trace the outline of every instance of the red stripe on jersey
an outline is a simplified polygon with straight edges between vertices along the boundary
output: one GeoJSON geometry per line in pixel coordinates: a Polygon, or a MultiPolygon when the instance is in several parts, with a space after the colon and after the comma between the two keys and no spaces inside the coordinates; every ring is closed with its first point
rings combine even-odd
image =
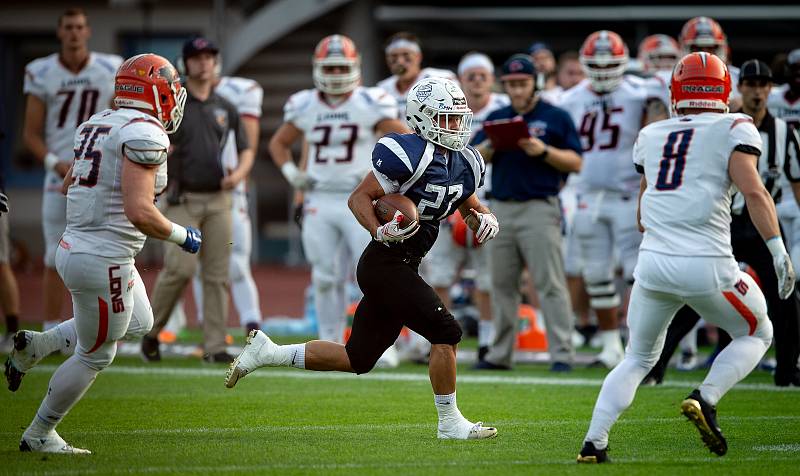
{"type": "Polygon", "coordinates": [[[735,119],[733,123],[731,124],[730,129],[732,129],[741,123],[753,123],[752,119],[749,117],[745,117],[747,118],[739,118],[735,119]]]}
{"type": "Polygon", "coordinates": [[[108,303],[98,296],[99,314],[98,333],[95,344],[88,353],[92,353],[95,351],[106,341],[108,332],[108,303]]]}
{"type": "Polygon", "coordinates": [[[757,325],[757,318],[747,306],[731,291],[723,291],[722,294],[726,299],[748,323],[749,329],[748,335],[753,335],[757,325]]]}

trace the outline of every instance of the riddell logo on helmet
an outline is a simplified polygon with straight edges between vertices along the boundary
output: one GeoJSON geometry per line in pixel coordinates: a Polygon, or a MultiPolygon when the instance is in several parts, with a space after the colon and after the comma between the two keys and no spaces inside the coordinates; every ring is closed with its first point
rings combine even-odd
{"type": "Polygon", "coordinates": [[[115,85],[115,91],[131,92],[141,94],[144,92],[143,86],[137,85],[125,84],[119,85],[115,85]]]}
{"type": "Polygon", "coordinates": [[[724,87],[720,85],[682,85],[681,90],[688,93],[724,93],[724,87]]]}

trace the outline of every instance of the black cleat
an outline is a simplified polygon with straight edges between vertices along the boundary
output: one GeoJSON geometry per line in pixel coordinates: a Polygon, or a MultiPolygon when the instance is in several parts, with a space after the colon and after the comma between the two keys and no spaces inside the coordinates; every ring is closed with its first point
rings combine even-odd
{"type": "Polygon", "coordinates": [[[611,462],[607,454],[609,449],[608,447],[601,449],[597,449],[592,442],[586,441],[576,459],[577,463],[598,464],[611,462]]]}
{"type": "Polygon", "coordinates": [[[224,351],[212,354],[208,354],[208,353],[203,356],[203,360],[207,363],[219,363],[228,364],[232,363],[235,359],[232,355],[224,351]]]}
{"type": "Polygon", "coordinates": [[[141,347],[141,351],[143,359],[147,362],[156,362],[161,360],[158,338],[151,337],[146,334],[142,339],[141,347]]]}
{"type": "Polygon", "coordinates": [[[726,455],[727,449],[727,443],[716,421],[716,409],[703,400],[698,389],[696,389],[681,403],[681,413],[687,417],[697,428],[706,447],[712,452],[720,456],[726,455]]]}

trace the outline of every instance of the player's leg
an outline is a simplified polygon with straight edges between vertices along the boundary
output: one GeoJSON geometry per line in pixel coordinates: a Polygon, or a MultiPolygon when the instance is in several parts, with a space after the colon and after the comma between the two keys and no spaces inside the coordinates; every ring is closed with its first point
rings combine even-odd
{"type": "Polygon", "coordinates": [[[233,230],[233,244],[230,263],[230,279],[231,293],[240,321],[240,325],[248,331],[259,328],[262,320],[258,290],[252,275],[250,259],[252,248],[252,224],[248,212],[248,205],[246,196],[243,192],[233,194],[234,207],[232,212],[233,230]]]}
{"type": "Polygon", "coordinates": [[[8,213],[5,213],[0,216],[0,306],[5,317],[6,332],[6,336],[0,336],[0,352],[5,353],[10,353],[12,344],[12,336],[19,330],[19,323],[18,319],[20,302],[19,299],[19,290],[17,282],[9,263],[10,255],[10,245],[9,234],[8,213]]]}
{"type": "Polygon", "coordinates": [[[494,338],[494,324],[492,319],[490,290],[491,286],[490,272],[488,266],[488,252],[486,246],[481,246],[466,251],[470,255],[476,273],[474,299],[479,312],[478,333],[478,361],[483,360],[494,338]]]}
{"type": "Polygon", "coordinates": [[[553,199],[547,201],[537,200],[529,202],[527,210],[521,215],[520,234],[520,248],[538,292],[546,325],[548,348],[554,371],[564,371],[569,370],[574,358],[574,350],[572,342],[572,334],[574,327],[574,316],[571,309],[564,273],[560,222],[561,214],[557,201],[553,199]]]}
{"type": "Polygon", "coordinates": [[[340,300],[337,288],[338,275],[336,271],[338,262],[338,255],[343,237],[336,223],[338,214],[335,213],[335,207],[325,203],[324,198],[318,195],[307,197],[307,203],[301,237],[305,254],[312,267],[312,284],[314,288],[314,297],[319,329],[319,339],[342,343],[344,330],[346,323],[343,305],[340,300]]]}
{"type": "Polygon", "coordinates": [[[689,306],[683,306],[676,314],[668,328],[661,354],[658,361],[642,382],[646,384],[658,384],[663,381],[669,361],[682,340],[686,336],[697,326],[700,320],[700,316],[689,306]]]}
{"type": "Polygon", "coordinates": [[[460,264],[457,259],[454,241],[450,232],[451,228],[444,223],[440,225],[440,230],[437,239],[425,258],[423,264],[425,279],[434,289],[444,304],[448,306],[452,305],[450,297],[450,288],[455,281],[458,268],[460,264]]]}
{"type": "Polygon", "coordinates": [[[43,298],[44,330],[56,325],[62,318],[61,313],[66,289],[55,267],[55,256],[59,241],[66,227],[66,197],[58,191],[46,190],[43,195],[42,212],[42,220],[45,249],[44,262],[45,266],[42,279],[43,298]]]}
{"type": "Polygon", "coordinates": [[[749,275],[739,271],[739,278],[735,283],[709,295],[691,297],[686,300],[708,322],[719,326],[731,335],[732,341],[716,357],[707,376],[702,383],[681,405],[682,413],[688,417],[697,427],[706,446],[712,451],[721,456],[727,452],[727,444],[716,420],[716,406],[720,399],[737,383],[749,374],[757,365],[770,345],[773,334],[772,324],[767,316],[766,302],[760,289],[749,275]]]}
{"type": "MultiPolygon", "coordinates": [[[[195,275],[198,263],[197,255],[184,252],[181,248],[170,243],[164,243],[164,264],[162,270],[159,274],[152,292],[151,299],[154,317],[154,322],[151,330],[142,340],[142,353],[145,359],[151,361],[160,359],[158,335],[164,327],[190,279],[195,275]]],[[[189,206],[185,203],[168,206],[164,212],[166,217],[176,223],[181,223],[187,226],[199,227],[200,217],[194,209],[190,213],[189,206]]]]}
{"type": "Polygon", "coordinates": [[[591,423],[584,441],[584,445],[577,462],[588,463],[603,463],[607,458],[608,436],[611,428],[623,411],[629,407],[632,402],[639,384],[658,359],[668,324],[676,312],[684,304],[678,296],[648,290],[635,283],[631,295],[628,317],[630,340],[623,360],[605,378],[593,412],[591,423]]]}
{"type": "Polygon", "coordinates": [[[504,232],[499,234],[487,244],[488,261],[491,277],[491,291],[492,311],[495,335],[489,350],[484,360],[478,363],[478,369],[486,363],[488,368],[511,368],[513,353],[515,345],[518,315],[518,308],[520,301],[520,278],[524,264],[519,248],[519,238],[515,230],[515,224],[523,218],[518,217],[523,205],[499,202],[495,202],[493,211],[500,222],[504,224],[504,232]]]}
{"type": "Polygon", "coordinates": [[[116,263],[103,258],[84,254],[72,254],[66,250],[59,250],[57,262],[59,271],[72,294],[78,340],[77,350],[54,373],[49,383],[47,393],[32,422],[23,434],[20,444],[20,451],[32,451],[77,454],[88,454],[87,450],[76,449],[67,444],[54,429],[91,386],[99,372],[111,364],[116,352],[116,341],[122,338],[127,330],[134,304],[133,288],[127,285],[136,273],[133,261],[116,263]]]}
{"type": "Polygon", "coordinates": [[[605,210],[600,210],[601,204],[595,203],[589,207],[580,209],[576,212],[575,225],[579,239],[584,267],[583,276],[590,299],[590,305],[597,315],[599,332],[603,347],[597,358],[596,363],[612,369],[622,358],[625,352],[622,346],[617,312],[622,300],[614,282],[614,270],[611,222],[605,219],[605,210]]]}

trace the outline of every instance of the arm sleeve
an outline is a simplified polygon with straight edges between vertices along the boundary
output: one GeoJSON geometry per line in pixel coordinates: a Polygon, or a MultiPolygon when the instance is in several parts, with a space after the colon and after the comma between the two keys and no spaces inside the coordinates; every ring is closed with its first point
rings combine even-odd
{"type": "Polygon", "coordinates": [[[372,157],[372,169],[375,176],[386,194],[395,193],[399,191],[402,184],[409,180],[413,173],[413,168],[409,159],[405,151],[396,139],[390,134],[380,139],[373,150],[372,157]]]}
{"type": "Polygon", "coordinates": [[[28,65],[25,70],[23,89],[24,94],[30,94],[35,96],[44,101],[46,100],[46,92],[43,78],[38,77],[34,74],[32,66],[28,65]]]}
{"type": "Polygon", "coordinates": [[[753,151],[747,152],[759,156],[762,150],[762,142],[760,134],[749,117],[739,114],[736,115],[741,117],[735,118],[731,124],[728,143],[730,153],[739,148],[744,146],[753,151]]]}
{"type": "Polygon", "coordinates": [[[791,125],[787,123],[787,130],[786,134],[787,138],[786,143],[786,150],[784,166],[784,172],[787,179],[791,182],[796,182],[800,181],[800,138],[796,129],[791,125]]]}

